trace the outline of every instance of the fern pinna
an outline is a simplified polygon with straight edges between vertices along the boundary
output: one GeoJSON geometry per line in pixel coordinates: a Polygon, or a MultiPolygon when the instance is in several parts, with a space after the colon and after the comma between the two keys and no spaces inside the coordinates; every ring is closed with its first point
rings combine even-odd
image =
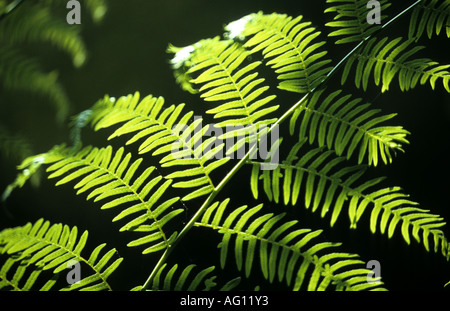
{"type": "MultiPolygon", "coordinates": [[[[362,227],[366,216],[371,234],[382,233],[390,239],[398,236],[408,245],[414,239],[426,250],[438,253],[448,260],[450,256],[443,217],[420,206],[402,188],[387,184],[385,177],[366,177],[369,169],[392,163],[398,153],[405,151],[411,133],[402,126],[392,124],[396,114],[385,114],[373,104],[347,91],[333,89],[331,79],[336,78],[343,88],[353,78],[357,89],[388,92],[397,81],[400,91],[409,91],[421,84],[430,84],[434,90],[441,82],[445,91],[450,92],[448,66],[418,55],[423,49],[415,43],[426,32],[429,37],[440,34],[448,18],[448,1],[416,1],[394,17],[381,15],[382,24],[367,24],[366,17],[368,11],[367,0],[327,0],[326,16],[335,16],[321,32],[302,16],[292,17],[285,14],[257,12],[225,25],[223,36],[204,39],[185,47],[168,46],[175,78],[181,88],[199,97],[202,106],[193,111],[186,109],[188,104],[167,103],[163,96],[133,94],[117,97],[105,96],[75,117],[73,146],[59,145],[45,153],[26,159],[20,167],[22,173],[8,191],[23,184],[39,167],[45,166],[50,179],[56,179],[56,185],[72,184],[77,193],[101,202],[100,209],[115,209],[116,215],[111,221],[126,221],[119,230],[133,232],[140,236],[127,244],[158,260],[148,277],[132,290],[225,290],[238,289],[244,276],[250,281],[258,276],[268,284],[278,284],[292,290],[384,290],[389,287],[381,279],[369,280],[370,271],[360,256],[344,251],[345,245],[327,241],[321,230],[312,230],[291,208],[283,209],[283,205],[302,206],[328,220],[331,227],[346,217],[351,230],[362,227]],[[215,266],[199,267],[173,256],[174,249],[196,231],[219,235],[218,263],[222,269],[231,269],[237,276],[222,280],[213,273],[215,266]],[[224,188],[246,172],[250,173],[246,184],[256,203],[242,206],[226,196],[224,188]],[[407,39],[390,39],[383,34],[386,28],[406,14],[410,15],[407,39]],[[83,126],[108,135],[107,147],[84,146],[80,133],[83,126]],[[353,46],[341,60],[335,63],[328,55],[329,42],[340,47],[353,46]],[[261,153],[260,143],[276,132],[280,126],[283,130],[266,153],[261,153]],[[295,103],[288,104],[279,98],[288,93],[303,96],[295,103]],[[199,117],[194,114],[204,112],[218,123],[203,125],[207,116],[199,117]],[[125,146],[115,147],[120,138],[125,139],[125,146]]],[[[56,268],[57,275],[68,261],[74,257],[95,266],[99,250],[95,250],[90,260],[82,260],[78,247],[68,253],[61,251],[50,257],[28,257],[42,247],[26,241],[36,239],[38,224],[17,247],[10,230],[30,230],[28,225],[21,229],[7,229],[0,234],[2,253],[9,255],[1,271],[5,286],[30,289],[41,270],[56,268]],[[30,265],[34,270],[24,286],[20,286],[21,274],[30,265]]],[[[48,237],[65,246],[68,240],[74,248],[77,233],[69,234],[69,228],[55,227],[48,237]]],[[[118,266],[119,258],[107,269],[105,263],[93,274],[106,277],[118,266]]],[[[103,282],[94,285],[82,281],[81,289],[112,289],[103,282]]],[[[379,1],[383,11],[391,6],[390,0],[379,1]]],[[[51,289],[53,279],[42,288],[51,289]]]]}
{"type": "Polygon", "coordinates": [[[10,256],[0,270],[0,288],[23,291],[36,290],[50,290],[58,285],[57,281],[60,274],[65,275],[64,271],[71,262],[82,263],[88,267],[91,274],[69,286],[62,286],[59,290],[83,290],[88,291],[113,290],[107,279],[122,262],[123,258],[118,258],[116,250],[112,249],[100,256],[106,244],[98,245],[88,257],[81,254],[87,242],[88,234],[86,230],[79,238],[77,226],[70,228],[66,225],[58,224],[50,225],[50,222],[40,219],[33,224],[29,223],[21,227],[5,229],[0,234],[0,253],[10,256]],[[53,270],[51,277],[45,276],[46,282],[39,288],[35,288],[39,278],[44,279],[42,273],[47,270],[53,270]],[[32,271],[28,276],[27,269],[32,271]]]}

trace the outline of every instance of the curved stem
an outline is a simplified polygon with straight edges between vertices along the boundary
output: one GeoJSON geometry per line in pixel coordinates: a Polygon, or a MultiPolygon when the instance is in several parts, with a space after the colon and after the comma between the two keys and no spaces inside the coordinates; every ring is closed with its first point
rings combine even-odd
{"type": "MultiPolygon", "coordinates": [[[[231,179],[235,174],[248,160],[255,150],[257,144],[254,144],[246,154],[221,181],[220,183],[209,196],[196,213],[185,226],[172,244],[167,248],[143,286],[141,290],[146,290],[156,274],[169,256],[174,248],[189,231],[193,227],[195,223],[203,213],[210,205],[218,194],[231,179]]],[[[342,58],[339,62],[324,78],[318,85],[305,95],[279,118],[269,129],[266,134],[267,135],[288,118],[299,106],[303,104],[316,89],[318,89],[328,81],[332,76],[353,54],[357,50],[368,40],[378,32],[386,28],[390,24],[404,14],[419,4],[423,0],[418,0],[407,8],[398,14],[386,23],[376,32],[357,44],[353,49],[342,58]]]]}

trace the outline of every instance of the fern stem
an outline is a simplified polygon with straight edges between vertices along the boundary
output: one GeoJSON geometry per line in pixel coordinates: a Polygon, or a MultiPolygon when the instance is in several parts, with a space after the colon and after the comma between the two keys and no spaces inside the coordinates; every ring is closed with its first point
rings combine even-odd
{"type": "Polygon", "coordinates": [[[400,17],[407,12],[412,9],[420,3],[424,1],[422,0],[417,0],[416,2],[412,4],[407,8],[405,9],[394,17],[394,18],[391,19],[380,28],[383,29],[400,17]]]}
{"type": "Polygon", "coordinates": [[[233,168],[222,180],[218,186],[214,189],[200,208],[185,226],[180,233],[176,238],[172,244],[167,248],[162,256],[156,265],[145,283],[142,288],[142,290],[146,290],[150,284],[154,277],[171,253],[175,247],[194,225],[203,213],[210,205],[214,199],[231,179],[240,168],[245,165],[250,155],[256,147],[256,143],[248,152],[233,168]]]}
{"type": "MultiPolygon", "coordinates": [[[[186,235],[203,213],[210,205],[219,192],[222,190],[240,168],[246,164],[251,155],[255,150],[257,144],[254,144],[246,154],[222,180],[219,184],[209,196],[196,213],[185,226],[171,245],[169,245],[144,284],[141,290],[146,290],[149,286],[156,274],[162,266],[180,240],[186,235]]],[[[362,45],[376,34],[376,32],[369,36],[359,43],[339,61],[316,87],[312,89],[306,94],[281,116],[269,129],[266,134],[266,135],[270,134],[273,130],[283,122],[300,106],[305,102],[308,98],[312,94],[329,80],[333,75],[362,45]]],[[[418,0],[399,13],[383,25],[377,32],[381,31],[393,22],[422,2],[422,0],[418,0]]]]}

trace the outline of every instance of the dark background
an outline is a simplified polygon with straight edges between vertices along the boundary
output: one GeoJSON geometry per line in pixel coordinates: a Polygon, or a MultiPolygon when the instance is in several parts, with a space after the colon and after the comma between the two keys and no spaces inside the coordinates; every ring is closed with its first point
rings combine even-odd
{"type": "MultiPolygon", "coordinates": [[[[138,91],[143,95],[163,96],[169,104],[187,103],[189,110],[204,111],[204,103],[195,95],[182,91],[175,82],[166,50],[169,43],[179,46],[189,45],[201,39],[223,34],[223,25],[250,13],[259,11],[285,13],[293,16],[302,15],[325,34],[320,38],[325,39],[328,29],[323,26],[332,17],[324,14],[325,1],[249,1],[153,0],[149,1],[110,1],[108,12],[100,25],[94,25],[84,10],[80,27],[89,52],[88,62],[81,69],[74,69],[68,56],[48,47],[35,47],[29,53],[38,55],[47,70],[58,69],[60,78],[72,103],[72,115],[87,109],[106,94],[117,97],[138,91]]],[[[428,84],[402,94],[394,81],[389,93],[383,94],[374,86],[367,93],[353,88],[351,83],[347,83],[345,91],[369,100],[386,113],[396,112],[400,115],[392,121],[403,126],[411,132],[405,154],[399,154],[392,165],[371,169],[368,176],[388,176],[385,185],[398,185],[424,208],[450,219],[448,195],[450,173],[448,135],[450,128],[450,97],[439,82],[434,92],[428,84]]],[[[13,193],[9,200],[3,204],[0,216],[0,229],[32,222],[42,217],[54,222],[61,222],[90,231],[90,246],[106,241],[110,247],[116,247],[122,256],[134,258],[123,263],[116,276],[116,288],[126,290],[143,283],[151,271],[157,256],[140,256],[140,249],[130,249],[125,246],[130,240],[127,234],[118,232],[120,224],[110,223],[117,211],[99,211],[99,204],[86,201],[84,195],[76,196],[70,185],[54,188],[54,182],[43,179],[40,187],[34,188],[27,184],[24,188],[13,193]]],[[[370,233],[365,219],[356,230],[349,230],[345,214],[334,228],[329,229],[329,218],[322,219],[299,206],[297,211],[301,226],[315,229],[324,228],[324,239],[335,242],[343,242],[342,251],[359,254],[364,261],[375,259],[381,263],[381,274],[388,290],[442,290],[444,284],[450,280],[450,267],[441,254],[427,253],[422,245],[414,242],[408,247],[399,232],[390,240],[385,236],[370,233]]],[[[37,153],[45,152],[54,145],[68,140],[68,128],[55,123],[52,108],[37,98],[14,94],[4,94],[0,118],[16,131],[28,137],[37,153]]],[[[189,235],[189,240],[170,258],[174,264],[182,256],[190,262],[208,265],[217,265],[216,238],[206,239],[204,232],[198,231],[189,235]]],[[[246,204],[253,206],[266,200],[254,201],[251,196],[247,168],[230,183],[218,199],[230,198],[234,207],[246,204]]],[[[437,38],[420,42],[428,46],[421,55],[445,63],[450,63],[448,39],[442,34],[437,38]]],[[[1,158],[0,190],[15,178],[14,163],[1,158]]],[[[394,27],[390,27],[385,34],[391,37],[407,35],[408,20],[403,18],[394,27]]],[[[329,56],[335,63],[350,50],[349,46],[328,46],[329,56]]],[[[294,94],[285,94],[278,99],[282,109],[294,104],[301,96],[294,94]]],[[[105,145],[104,136],[89,134],[85,138],[98,146],[105,145]]],[[[405,4],[401,1],[384,13],[394,16],[405,4]]],[[[190,202],[187,213],[195,211],[197,202],[190,202]]],[[[275,211],[283,211],[285,207],[266,204],[275,211]]],[[[270,289],[284,289],[282,285],[275,283],[270,289]]],[[[340,88],[339,84],[332,80],[331,87],[340,88]]],[[[235,267],[230,259],[228,267],[235,267]]],[[[66,19],[63,11],[60,19],[66,19]]],[[[447,225],[443,230],[449,234],[447,225]]]]}

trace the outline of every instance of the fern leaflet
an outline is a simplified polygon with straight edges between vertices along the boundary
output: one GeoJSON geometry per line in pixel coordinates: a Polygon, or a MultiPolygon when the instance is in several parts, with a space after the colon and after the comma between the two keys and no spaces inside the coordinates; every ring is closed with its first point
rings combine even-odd
{"type": "Polygon", "coordinates": [[[282,14],[275,13],[268,15],[260,13],[249,15],[226,26],[228,32],[227,36],[231,38],[242,38],[251,37],[244,43],[244,47],[251,48],[251,53],[261,51],[265,59],[269,59],[267,65],[272,67],[278,75],[278,79],[282,81],[277,85],[281,89],[293,92],[304,93],[311,92],[324,78],[331,69],[330,67],[323,67],[332,61],[322,59],[328,52],[318,50],[326,43],[323,41],[316,43],[312,43],[321,33],[310,26],[311,22],[301,22],[303,18],[301,15],[295,18],[282,14]]]}
{"type": "MultiPolygon", "coordinates": [[[[327,0],[327,4],[334,4],[326,9],[324,13],[335,13],[334,21],[326,23],[326,26],[338,29],[329,34],[330,37],[344,37],[337,40],[335,44],[344,44],[348,43],[361,42],[381,28],[378,24],[371,23],[367,22],[367,17],[369,12],[367,0],[327,0]]],[[[379,10],[382,12],[391,5],[388,0],[377,1],[380,6],[379,10]]],[[[386,16],[380,16],[380,23],[385,20],[386,16]]]]}
{"type": "Polygon", "coordinates": [[[447,37],[450,38],[450,1],[446,0],[428,0],[426,1],[422,1],[414,10],[410,18],[409,31],[408,37],[417,41],[420,39],[425,32],[430,40],[434,34],[439,35],[444,27],[446,31],[447,37]]]}
{"type": "MultiPolygon", "coordinates": [[[[261,78],[257,79],[259,73],[254,70],[262,63],[258,61],[247,64],[243,63],[249,58],[249,52],[238,43],[234,43],[230,40],[221,40],[215,38],[201,41],[192,45],[193,49],[190,56],[184,60],[183,66],[188,67],[186,73],[175,71],[178,81],[189,80],[190,85],[202,85],[199,89],[202,98],[208,102],[220,102],[220,105],[205,112],[213,115],[216,119],[226,119],[216,124],[216,131],[222,132],[226,127],[226,133],[218,135],[220,140],[236,139],[236,143],[227,149],[227,154],[234,152],[247,143],[254,143],[266,126],[276,122],[276,118],[265,118],[280,107],[270,103],[277,97],[273,95],[262,97],[269,88],[263,84],[265,79],[261,78]],[[194,74],[198,75],[194,78],[190,78],[194,74]]],[[[179,54],[185,49],[172,48],[171,52],[176,52],[174,59],[180,58],[179,54]]]]}
{"type": "Polygon", "coordinates": [[[418,203],[408,199],[409,196],[402,193],[400,187],[393,187],[369,190],[379,184],[385,178],[377,178],[363,182],[359,182],[365,171],[365,166],[357,166],[337,168],[345,159],[341,157],[335,157],[333,151],[323,151],[323,148],[317,148],[302,154],[301,149],[305,142],[304,140],[293,147],[286,159],[274,171],[260,170],[261,163],[253,162],[253,168],[251,178],[251,188],[255,198],[258,197],[259,179],[263,181],[263,189],[269,199],[277,203],[280,199],[280,188],[282,188],[284,204],[296,204],[303,187],[305,208],[311,208],[312,212],[316,212],[320,206],[322,218],[332,209],[330,224],[333,226],[339,217],[344,206],[348,206],[348,214],[351,228],[355,228],[368,206],[372,208],[370,219],[370,229],[374,234],[378,228],[382,234],[388,233],[389,239],[393,236],[398,224],[401,223],[401,233],[405,241],[409,244],[412,235],[418,243],[422,242],[427,251],[429,251],[429,237],[432,236],[434,243],[434,251],[437,252],[441,247],[441,254],[448,259],[450,255],[448,242],[441,228],[446,224],[440,216],[432,214],[428,211],[417,207],[418,203]]]}
{"type": "Polygon", "coordinates": [[[114,154],[111,147],[99,149],[88,146],[77,152],[67,148],[57,148],[42,156],[46,164],[52,164],[46,169],[50,173],[49,178],[60,178],[56,185],[61,185],[77,179],[81,179],[74,187],[78,193],[89,192],[87,199],[95,198],[94,201],[109,199],[101,208],[106,209],[127,205],[112,221],[119,221],[134,214],[134,218],[123,226],[120,231],[146,232],[145,236],[129,243],[128,246],[135,246],[150,245],[143,252],[144,254],[159,251],[167,248],[177,235],[176,231],[169,237],[163,227],[183,211],[183,209],[174,209],[174,204],[179,200],[178,196],[159,203],[158,202],[172,183],[170,179],[161,184],[162,176],[150,177],[155,168],[151,167],[146,168],[141,174],[137,175],[142,159],[138,159],[131,163],[131,153],[124,155],[124,149],[120,148],[114,154]]]}
{"type": "Polygon", "coordinates": [[[359,89],[361,86],[366,90],[373,69],[374,82],[378,87],[381,83],[381,88],[383,92],[387,91],[393,79],[398,75],[399,86],[402,91],[407,91],[415,87],[419,81],[422,85],[429,81],[430,84],[434,90],[437,80],[441,80],[445,89],[450,93],[450,74],[447,70],[450,65],[441,65],[426,58],[408,59],[424,47],[417,46],[411,46],[413,40],[407,40],[402,42],[401,38],[390,40],[386,37],[380,40],[376,38],[371,39],[361,48],[349,58],[344,68],[341,82],[344,84],[348,77],[352,67],[356,66],[355,75],[355,84],[359,89]]]}
{"type": "MultiPolygon", "coordinates": [[[[106,244],[101,244],[94,249],[88,258],[81,255],[87,241],[88,234],[86,230],[79,238],[77,227],[70,228],[66,225],[56,224],[52,225],[47,221],[40,219],[33,224],[29,223],[24,226],[6,229],[0,232],[0,253],[10,256],[0,270],[0,288],[9,286],[17,290],[32,290],[41,272],[52,269],[54,275],[66,269],[71,260],[87,265],[93,273],[68,287],[61,290],[83,290],[88,291],[111,290],[111,286],[107,281],[108,277],[115,271],[122,261],[122,258],[113,259],[116,252],[115,248],[110,250],[100,257],[99,256],[106,244]],[[29,274],[27,280],[22,279],[26,275],[25,271],[29,266],[34,270],[29,274]]],[[[40,290],[50,290],[55,285],[56,279],[49,279],[40,290]]]]}
{"type": "Polygon", "coordinates": [[[79,67],[84,64],[87,57],[87,51],[84,43],[79,34],[79,28],[69,27],[66,22],[52,16],[50,8],[38,4],[32,5],[24,3],[0,23],[0,42],[6,45],[17,45],[26,42],[48,42],[54,45],[60,49],[71,55],[74,66],[79,67]]]}
{"type": "MultiPolygon", "coordinates": [[[[213,266],[202,270],[192,276],[192,272],[196,269],[196,265],[192,264],[183,269],[181,273],[177,273],[178,265],[176,264],[170,268],[168,272],[164,271],[167,265],[165,263],[158,271],[149,290],[154,291],[203,291],[216,290],[217,283],[215,281],[216,277],[215,275],[209,276],[214,271],[215,267],[213,266]]],[[[240,278],[235,278],[224,285],[218,290],[225,291],[233,290],[240,282],[240,278]]],[[[142,288],[137,286],[134,290],[139,290],[142,288]]]]}
{"type": "Polygon", "coordinates": [[[216,137],[211,137],[203,142],[202,138],[208,130],[209,125],[201,127],[202,119],[196,119],[189,124],[193,112],[182,114],[184,103],[177,106],[173,105],[164,109],[164,99],[160,97],[147,96],[140,101],[140,94],[136,93],[133,95],[123,96],[116,100],[107,96],[93,107],[91,123],[96,130],[113,126],[117,124],[122,124],[114,133],[110,135],[109,139],[127,134],[135,134],[126,143],[130,144],[143,139],[138,151],[142,154],[153,151],[153,155],[165,155],[160,162],[163,167],[183,166],[189,168],[182,170],[178,170],[167,176],[168,179],[178,179],[187,177],[190,179],[174,183],[172,187],[185,188],[197,188],[183,198],[185,201],[209,194],[216,188],[210,175],[213,171],[227,162],[228,158],[220,158],[213,160],[223,149],[223,144],[215,145],[216,137]]]}
{"type": "Polygon", "coordinates": [[[325,290],[332,286],[337,290],[383,290],[381,282],[367,282],[368,270],[361,267],[362,261],[352,254],[330,252],[330,249],[339,246],[339,244],[326,242],[315,242],[322,230],[296,229],[297,221],[282,222],[284,214],[277,215],[269,214],[260,215],[262,204],[251,209],[244,206],[228,212],[227,207],[229,199],[219,203],[213,204],[205,213],[201,221],[197,222],[195,226],[210,228],[224,235],[219,245],[221,252],[220,258],[222,267],[225,266],[228,252],[234,243],[234,249],[235,261],[239,270],[245,270],[245,276],[249,276],[256,260],[258,259],[263,276],[272,283],[277,276],[279,282],[285,281],[287,285],[295,290],[301,290],[303,284],[307,283],[307,290],[312,291],[319,290],[325,290]]]}
{"type": "Polygon", "coordinates": [[[334,149],[339,156],[345,153],[348,160],[359,147],[358,158],[358,163],[362,163],[367,154],[367,164],[377,166],[380,158],[386,164],[392,162],[392,152],[403,151],[402,144],[409,144],[405,137],[410,133],[399,126],[379,126],[380,124],[393,118],[396,114],[385,115],[374,117],[381,111],[377,109],[368,110],[370,104],[360,105],[361,99],[354,99],[350,101],[351,95],[339,97],[341,91],[334,92],[322,99],[323,89],[314,93],[310,99],[293,113],[290,123],[291,136],[299,123],[299,141],[308,136],[310,144],[316,141],[320,147],[326,146],[330,149],[334,149]]]}

